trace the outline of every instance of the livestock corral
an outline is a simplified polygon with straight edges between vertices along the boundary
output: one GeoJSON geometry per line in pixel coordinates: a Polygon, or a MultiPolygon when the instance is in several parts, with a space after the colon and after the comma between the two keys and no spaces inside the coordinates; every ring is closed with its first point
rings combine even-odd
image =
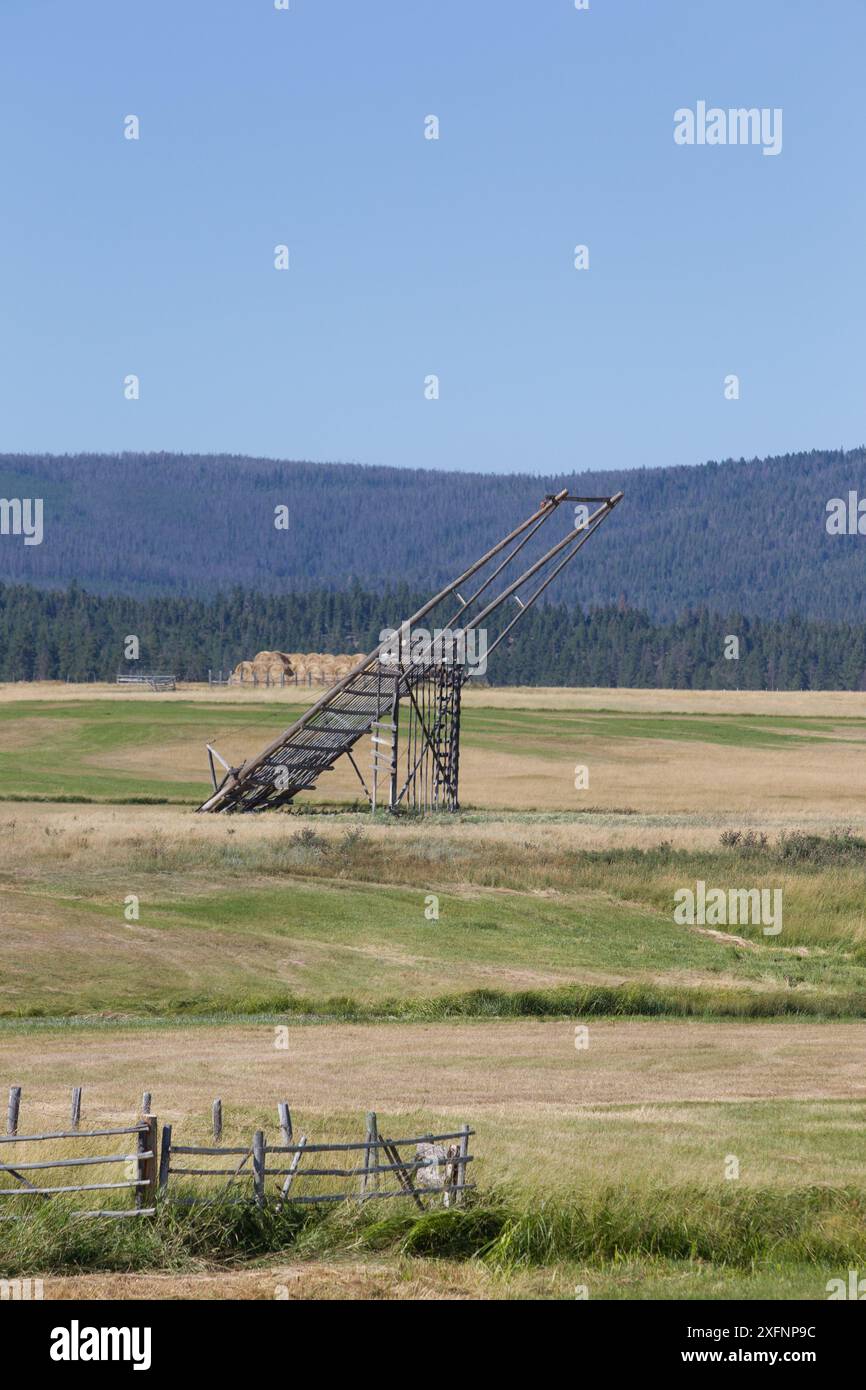
{"type": "MultiPolygon", "coordinates": [[[[173,691],[39,685],[0,689],[0,854],[4,907],[0,1028],[3,1087],[20,1087],[19,1135],[66,1134],[73,1088],[84,1098],[78,1133],[128,1128],[128,1140],[48,1139],[48,1159],[120,1155],[131,1168],[72,1168],[74,1182],[150,1183],[140,1220],[73,1219],[74,1206],[135,1205],[136,1186],[75,1198],[29,1191],[70,1180],[32,1167],[5,1173],[0,1227],[0,1278],[41,1278],[45,1297],[442,1298],[816,1298],[865,1259],[866,923],[861,900],[866,838],[860,786],[866,724],[862,696],[473,688],[463,690],[460,810],[444,815],[371,813],[350,767],[340,765],[300,802],[266,816],[201,816],[204,744],[215,743],[235,765],[303,714],[302,696],[276,687],[181,687],[173,691]],[[177,1155],[176,1168],[242,1170],[226,1202],[216,1189],[231,1177],[174,1176],[159,1190],[159,1155],[166,1126],[178,1148],[236,1150],[235,1154],[177,1155]],[[471,1126],[472,1187],[456,1202],[414,1180],[433,1160],[447,1190],[464,1125],[471,1126]],[[139,1146],[144,1090],[160,1128],[156,1148],[139,1146]],[[781,922],[760,918],[761,893],[781,893],[781,922]],[[360,1200],[375,1177],[395,1200],[360,1200]],[[743,901],[757,908],[734,922],[724,912],[743,901]],[[392,1158],[370,1145],[411,1140],[392,1158]],[[219,1140],[214,1133],[214,1098],[223,1104],[219,1140]],[[341,1200],[298,1203],[305,1191],[341,1200]],[[699,910],[676,913],[685,892],[699,910]],[[304,1149],[335,1147],[326,1162],[304,1149]]],[[[5,1168],[43,1162],[41,1141],[0,1151],[5,1168]]]]}

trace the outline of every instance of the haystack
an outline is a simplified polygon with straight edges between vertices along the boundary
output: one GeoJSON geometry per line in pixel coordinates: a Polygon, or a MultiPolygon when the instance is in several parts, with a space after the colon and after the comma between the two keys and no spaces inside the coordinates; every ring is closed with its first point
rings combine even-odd
{"type": "Polygon", "coordinates": [[[315,653],[290,653],[289,657],[292,667],[300,682],[309,679],[315,682],[323,681],[330,684],[344,677],[360,659],[356,656],[343,654],[315,653]]]}
{"type": "Polygon", "coordinates": [[[319,653],[287,653],[276,651],[262,651],[251,661],[240,661],[232,673],[232,681],[252,684],[253,682],[279,684],[284,674],[286,683],[296,682],[300,684],[309,682],[331,684],[343,678],[359,660],[358,655],[319,653]]]}
{"type": "Polygon", "coordinates": [[[254,678],[259,682],[266,682],[269,677],[271,682],[279,682],[282,675],[288,680],[294,676],[294,669],[288,654],[276,651],[263,651],[258,653],[252,661],[241,661],[235,668],[232,677],[236,681],[252,682],[254,678]]]}

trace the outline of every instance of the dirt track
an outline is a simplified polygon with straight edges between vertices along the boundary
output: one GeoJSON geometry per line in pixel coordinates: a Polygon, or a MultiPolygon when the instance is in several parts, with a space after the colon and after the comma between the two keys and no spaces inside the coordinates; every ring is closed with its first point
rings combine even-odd
{"type": "Polygon", "coordinates": [[[437,1267],[414,1267],[411,1272],[401,1271],[396,1262],[309,1262],[194,1274],[91,1274],[66,1277],[44,1276],[44,1299],[203,1300],[386,1300],[467,1299],[488,1297],[497,1284],[493,1277],[479,1266],[450,1268],[446,1277],[437,1267]]]}

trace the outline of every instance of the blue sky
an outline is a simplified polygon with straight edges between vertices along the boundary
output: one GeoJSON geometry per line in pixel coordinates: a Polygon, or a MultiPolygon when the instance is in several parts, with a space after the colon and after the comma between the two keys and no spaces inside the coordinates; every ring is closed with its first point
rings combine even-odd
{"type": "Polygon", "coordinates": [[[588,12],[565,0],[293,0],[287,13],[268,0],[3,1],[0,7],[0,450],[68,452],[166,449],[498,471],[650,466],[862,444],[866,115],[861,95],[866,13],[862,0],[591,0],[588,12]],[[673,112],[697,104],[783,109],[783,149],[775,158],[754,146],[677,146],[673,112]],[[573,269],[573,247],[589,245],[590,270],[573,269]],[[273,269],[275,245],[289,245],[290,270],[273,269]],[[124,399],[124,377],[140,377],[140,400],[124,399]],[[140,140],[123,138],[126,115],[140,117],[140,140]],[[724,399],[727,375],[740,377],[740,399],[724,399]],[[439,118],[440,139],[424,139],[425,116],[439,118]],[[424,399],[428,375],[439,376],[439,400],[424,399]]]}

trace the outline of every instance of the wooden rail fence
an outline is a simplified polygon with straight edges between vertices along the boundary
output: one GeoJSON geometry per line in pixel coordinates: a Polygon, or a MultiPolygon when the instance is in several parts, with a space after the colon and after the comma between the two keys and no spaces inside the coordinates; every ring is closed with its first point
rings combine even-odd
{"type": "MultiPolygon", "coordinates": [[[[0,1186],[0,1206],[6,1207],[6,1199],[26,1197],[50,1200],[56,1196],[76,1193],[134,1191],[134,1205],[129,1208],[110,1208],[75,1212],[81,1216],[119,1217],[154,1214],[157,1185],[157,1117],[146,1116],[132,1126],[82,1130],[78,1128],[30,1134],[11,1133],[0,1137],[0,1178],[7,1176],[17,1185],[0,1186]],[[135,1151],[50,1157],[36,1160],[21,1158],[6,1146],[24,1146],[73,1141],[73,1148],[85,1140],[117,1137],[135,1136],[135,1151]],[[41,1177],[34,1182],[24,1174],[57,1170],[73,1170],[76,1177],[82,1168],[104,1166],[124,1163],[127,1172],[133,1175],[119,1181],[51,1183],[47,1185],[41,1177]]],[[[18,1219],[18,1213],[0,1210],[0,1220],[18,1219]]]]}
{"type": "Polygon", "coordinates": [[[272,676],[268,671],[262,680],[254,673],[247,677],[242,673],[235,675],[233,671],[224,676],[222,669],[217,673],[208,669],[208,685],[213,686],[248,686],[252,688],[299,688],[328,687],[333,684],[334,677],[330,675],[314,675],[311,671],[300,677],[297,673],[287,676],[285,672],[272,676]]]}
{"type": "Polygon", "coordinates": [[[345,1143],[312,1143],[302,1134],[296,1143],[267,1144],[263,1130],[255,1131],[248,1146],[213,1146],[180,1144],[174,1141],[171,1124],[162,1126],[158,1187],[165,1193],[172,1178],[226,1179],[215,1196],[171,1197],[185,1204],[226,1199],[230,1189],[240,1184],[249,1185],[247,1194],[239,1193],[236,1200],[251,1201],[262,1207],[273,1197],[279,1210],[285,1204],[313,1204],[404,1197],[411,1198],[420,1209],[426,1209],[425,1197],[442,1196],[445,1205],[460,1204],[475,1184],[467,1181],[466,1168],[475,1158],[469,1151],[469,1137],[474,1133],[467,1124],[453,1132],[392,1139],[379,1135],[374,1114],[369,1116],[365,1140],[345,1143]],[[316,1179],[344,1179],[336,1191],[297,1191],[298,1187],[316,1179]],[[220,1158],[231,1166],[186,1166],[186,1159],[220,1158]],[[413,1156],[402,1156],[400,1149],[413,1148],[413,1156]]]}
{"type": "MultiPolygon", "coordinates": [[[[364,1140],[336,1143],[313,1143],[303,1134],[295,1141],[288,1102],[277,1104],[281,1143],[269,1144],[262,1129],[255,1130],[249,1144],[238,1146],[180,1144],[174,1141],[172,1124],[163,1124],[160,1139],[158,1118],[150,1113],[151,1092],[143,1093],[140,1119],[130,1126],[81,1129],[82,1087],[73,1087],[69,1129],[20,1134],[18,1128],[22,1088],[13,1085],[9,1095],[6,1136],[0,1136],[0,1220],[18,1219],[18,1213],[5,1211],[6,1199],[28,1197],[49,1201],[58,1196],[91,1192],[134,1193],[134,1205],[74,1212],[78,1215],[116,1217],[154,1215],[158,1191],[165,1200],[186,1204],[240,1201],[263,1207],[273,1202],[277,1211],[286,1206],[396,1198],[409,1199],[422,1211],[438,1198],[444,1206],[459,1205],[476,1185],[467,1179],[467,1167],[474,1159],[468,1144],[474,1132],[466,1123],[456,1131],[392,1139],[380,1134],[375,1112],[366,1114],[364,1140]],[[13,1146],[71,1143],[73,1149],[85,1140],[135,1136],[134,1152],[65,1154],[36,1159],[19,1157],[13,1146]],[[76,1178],[82,1168],[126,1164],[123,1181],[45,1183],[24,1174],[69,1169],[76,1178]],[[182,1178],[217,1179],[216,1191],[187,1196],[176,1190],[182,1178]],[[217,1167],[194,1162],[198,1159],[224,1160],[217,1167]]],[[[223,1119],[221,1099],[213,1102],[212,1123],[215,1141],[221,1138],[223,1119]]]]}
{"type": "Polygon", "coordinates": [[[175,674],[164,672],[143,672],[139,673],[119,672],[116,676],[116,684],[121,685],[143,685],[154,691],[165,690],[175,690],[177,685],[177,678],[175,674]]]}

